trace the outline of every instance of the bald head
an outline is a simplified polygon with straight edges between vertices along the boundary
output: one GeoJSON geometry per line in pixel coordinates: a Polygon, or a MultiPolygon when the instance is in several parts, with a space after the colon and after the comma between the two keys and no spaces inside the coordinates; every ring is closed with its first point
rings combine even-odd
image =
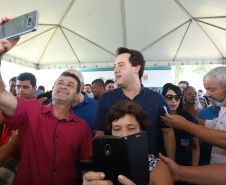
{"type": "Polygon", "coordinates": [[[73,73],[74,74],[79,78],[81,85],[81,90],[84,90],[84,78],[83,74],[79,71],[74,69],[68,69],[63,72],[66,72],[73,73]]]}

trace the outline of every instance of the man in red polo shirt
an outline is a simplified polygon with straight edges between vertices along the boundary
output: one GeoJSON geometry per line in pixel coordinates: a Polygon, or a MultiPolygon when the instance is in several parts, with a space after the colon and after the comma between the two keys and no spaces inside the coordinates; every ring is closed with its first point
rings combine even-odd
{"type": "MultiPolygon", "coordinates": [[[[16,97],[6,91],[0,74],[0,109],[2,112],[5,120],[14,123],[17,127],[22,137],[19,136],[19,148],[21,151],[21,159],[13,185],[39,185],[43,184],[56,185],[68,184],[72,185],[76,184],[76,165],[78,161],[90,158],[92,155],[92,136],[88,124],[82,119],[74,115],[71,108],[72,103],[74,100],[79,98],[80,84],[78,77],[71,73],[63,72],[56,81],[53,90],[52,96],[53,100],[51,104],[40,106],[39,101],[29,100],[25,100],[19,97],[16,97]]],[[[0,42],[0,57],[14,46],[18,42],[19,38],[15,38],[7,40],[3,39],[0,42]]],[[[1,16],[0,23],[12,19],[8,15],[7,17],[1,16]]]]}

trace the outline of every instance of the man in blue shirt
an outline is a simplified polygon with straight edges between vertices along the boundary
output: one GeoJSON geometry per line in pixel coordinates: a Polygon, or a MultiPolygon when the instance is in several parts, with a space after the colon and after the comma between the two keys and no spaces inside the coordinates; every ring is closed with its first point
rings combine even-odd
{"type": "Polygon", "coordinates": [[[218,117],[220,109],[220,107],[216,107],[216,105],[215,105],[208,107],[204,109],[200,110],[200,112],[199,112],[197,117],[201,119],[209,120],[213,120],[213,119],[218,117]]]}
{"type": "MultiPolygon", "coordinates": [[[[88,95],[84,92],[80,91],[79,100],[75,101],[72,106],[73,113],[77,116],[85,120],[88,124],[89,125],[92,132],[92,135],[94,135],[91,127],[93,123],[96,111],[96,109],[97,101],[88,97],[88,95]]],[[[74,74],[79,78],[81,85],[81,89],[83,89],[84,85],[84,78],[81,72],[77,70],[73,69],[70,69],[65,71],[65,72],[69,72],[74,74]]]]}
{"type": "Polygon", "coordinates": [[[175,156],[175,139],[174,132],[172,128],[165,125],[160,119],[160,115],[164,115],[165,112],[163,106],[167,106],[166,107],[169,113],[172,113],[170,108],[166,100],[161,94],[144,87],[141,83],[141,79],[144,71],[145,61],[141,53],[135,50],[124,48],[119,48],[117,51],[117,57],[114,64],[115,67],[114,72],[116,80],[116,84],[120,87],[111,91],[110,91],[103,94],[98,101],[97,105],[97,109],[94,122],[93,127],[95,131],[95,136],[103,134],[104,124],[104,119],[111,107],[119,101],[128,100],[138,103],[149,116],[150,122],[149,152],[155,155],[158,152],[164,152],[164,148],[165,149],[167,156],[174,160],[175,156]]]}

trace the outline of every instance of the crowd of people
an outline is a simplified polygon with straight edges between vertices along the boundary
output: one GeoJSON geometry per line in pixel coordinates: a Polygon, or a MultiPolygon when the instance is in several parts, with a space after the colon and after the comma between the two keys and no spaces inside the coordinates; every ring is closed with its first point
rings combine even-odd
{"type": "MultiPolygon", "coordinates": [[[[226,121],[225,117],[226,105],[226,66],[221,66],[213,69],[205,75],[203,81],[206,92],[205,96],[202,90],[197,90],[186,81],[181,81],[176,85],[169,83],[164,85],[161,92],[155,87],[151,89],[142,86],[142,78],[145,66],[144,56],[138,51],[121,47],[116,50],[117,56],[114,63],[114,70],[115,80],[109,79],[105,82],[101,79],[94,79],[91,84],[86,84],[83,75],[79,70],[67,69],[56,79],[50,92],[46,92],[43,86],[37,87],[36,77],[31,73],[25,72],[16,77],[12,77],[9,82],[9,91],[6,90],[0,74],[0,171],[11,163],[16,165],[15,177],[12,183],[0,178],[5,184],[26,185],[32,185],[48,184],[52,185],[73,184],[111,184],[111,180],[106,180],[104,172],[83,172],[77,166],[78,161],[92,159],[92,138],[101,135],[110,135],[122,137],[143,131],[148,131],[148,153],[147,160],[149,164],[150,184],[186,184],[190,183],[197,184],[226,184],[224,173],[226,166],[226,133],[226,121]]],[[[0,58],[17,44],[19,37],[7,40],[3,38],[0,42],[0,58]]],[[[121,184],[130,185],[134,183],[123,174],[119,174],[118,180],[121,184]]],[[[11,16],[1,16],[0,24],[11,19],[11,16]]]]}

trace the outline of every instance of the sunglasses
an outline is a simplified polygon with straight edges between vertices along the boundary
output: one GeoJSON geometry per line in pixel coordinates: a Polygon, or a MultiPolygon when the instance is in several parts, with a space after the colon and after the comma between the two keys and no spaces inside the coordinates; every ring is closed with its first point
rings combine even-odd
{"type": "Polygon", "coordinates": [[[170,101],[174,98],[178,103],[181,99],[181,96],[175,95],[165,95],[165,98],[169,101],[170,101]]]}

